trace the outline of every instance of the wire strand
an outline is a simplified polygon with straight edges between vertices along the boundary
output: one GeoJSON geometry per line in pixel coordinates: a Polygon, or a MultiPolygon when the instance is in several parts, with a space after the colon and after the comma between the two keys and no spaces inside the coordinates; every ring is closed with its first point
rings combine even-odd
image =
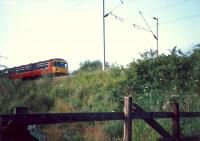
{"type": "Polygon", "coordinates": [[[149,13],[153,13],[161,11],[167,10],[171,8],[176,7],[178,6],[192,1],[193,0],[181,0],[183,1],[176,2],[168,5],[164,7],[161,7],[152,11],[149,11],[149,13]]]}
{"type": "Polygon", "coordinates": [[[184,17],[178,18],[171,20],[160,23],[161,24],[168,24],[180,21],[187,20],[193,18],[195,18],[200,17],[200,14],[196,15],[193,15],[184,17]]]}
{"type": "Polygon", "coordinates": [[[124,2],[123,0],[120,0],[120,3],[113,8],[113,9],[108,12],[109,13],[105,15],[108,15],[110,14],[119,8],[124,2]]]}
{"type": "Polygon", "coordinates": [[[150,32],[153,34],[154,38],[158,39],[156,35],[154,33],[149,25],[143,15],[141,11],[139,11],[139,13],[142,17],[150,32]]]}

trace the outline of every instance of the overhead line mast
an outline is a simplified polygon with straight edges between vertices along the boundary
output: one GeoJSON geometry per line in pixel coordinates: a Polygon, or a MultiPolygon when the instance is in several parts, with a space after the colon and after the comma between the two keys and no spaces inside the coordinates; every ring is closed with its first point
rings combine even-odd
{"type": "Polygon", "coordinates": [[[103,0],[103,63],[102,70],[105,70],[106,68],[105,64],[106,66],[106,61],[105,48],[106,45],[105,40],[105,19],[108,15],[112,15],[115,16],[111,13],[118,8],[122,3],[123,5],[123,0],[120,0],[120,5],[119,3],[116,7],[106,14],[105,13],[105,0],[103,0]]]}
{"type": "Polygon", "coordinates": [[[157,21],[157,35],[154,34],[154,33],[147,22],[141,11],[139,11],[139,13],[143,19],[149,30],[152,34],[156,40],[157,42],[157,52],[156,50],[157,54],[157,58],[159,54],[158,41],[158,26],[159,22],[158,24],[158,18],[153,17],[153,19],[157,21]]]}
{"type": "Polygon", "coordinates": [[[102,69],[105,70],[105,0],[103,0],[103,65],[102,69]]]}

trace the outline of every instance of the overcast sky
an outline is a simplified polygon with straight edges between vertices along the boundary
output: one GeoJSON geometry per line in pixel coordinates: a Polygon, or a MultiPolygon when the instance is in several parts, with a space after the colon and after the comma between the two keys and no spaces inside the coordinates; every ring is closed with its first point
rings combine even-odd
{"type": "MultiPolygon", "coordinates": [[[[9,59],[0,58],[0,64],[4,64],[10,67],[21,65],[54,58],[62,58],[68,61],[70,71],[78,69],[80,62],[83,62],[87,60],[103,60],[103,44],[102,21],[102,4],[103,0],[0,0],[0,56],[5,56],[9,59]]],[[[151,48],[156,50],[156,40],[151,33],[141,29],[134,28],[133,24],[135,24],[148,29],[148,28],[138,10],[140,10],[154,33],[156,34],[156,20],[152,19],[156,16],[159,20],[159,53],[166,53],[175,46],[184,50],[190,48],[195,44],[200,43],[199,34],[200,36],[200,8],[199,10],[200,0],[114,0],[105,0],[106,13],[112,12],[113,16],[111,14],[105,18],[106,28],[106,61],[110,63],[114,63],[125,66],[133,60],[138,58],[140,53],[151,48]],[[119,19],[122,18],[123,22],[119,19]]]]}

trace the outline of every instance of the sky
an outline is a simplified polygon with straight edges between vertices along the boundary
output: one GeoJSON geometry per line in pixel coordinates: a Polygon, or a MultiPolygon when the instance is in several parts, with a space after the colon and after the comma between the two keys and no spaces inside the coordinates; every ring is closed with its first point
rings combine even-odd
{"type": "MultiPolygon", "coordinates": [[[[102,11],[103,0],[0,0],[0,56],[6,56],[0,58],[0,63],[10,67],[18,66],[36,62],[53,58],[63,58],[68,62],[70,71],[78,69],[81,62],[98,60],[103,61],[103,9],[102,11]]],[[[199,10],[200,0],[105,0],[105,14],[110,13],[105,19],[105,34],[106,62],[113,64],[126,66],[134,60],[139,58],[140,54],[150,49],[156,50],[156,41],[151,32],[136,28],[132,25],[135,24],[145,29],[149,29],[144,20],[145,19],[154,34],[156,35],[156,21],[153,17],[158,18],[159,25],[158,28],[159,54],[166,53],[175,46],[183,50],[191,49],[195,44],[200,43],[200,8],[199,10]],[[138,13],[141,11],[142,15],[138,13]]]]}

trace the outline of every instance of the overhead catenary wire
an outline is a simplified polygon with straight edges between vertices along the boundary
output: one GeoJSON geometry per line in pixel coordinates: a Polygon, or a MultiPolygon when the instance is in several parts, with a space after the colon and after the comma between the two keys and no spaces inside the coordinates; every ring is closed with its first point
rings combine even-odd
{"type": "Polygon", "coordinates": [[[166,9],[178,6],[186,3],[191,1],[193,0],[184,0],[170,4],[166,6],[166,9]]]}
{"type": "Polygon", "coordinates": [[[139,13],[143,19],[149,30],[153,35],[156,40],[158,40],[157,36],[154,34],[151,28],[144,17],[141,11],[139,11],[139,13]]]}
{"type": "Polygon", "coordinates": [[[183,1],[179,1],[168,5],[164,7],[159,8],[152,11],[148,11],[151,13],[155,13],[156,12],[165,10],[176,7],[178,6],[192,1],[193,0],[181,0],[183,1]]]}
{"type": "Polygon", "coordinates": [[[71,6],[68,10],[68,12],[74,9],[84,3],[86,0],[79,0],[78,2],[78,0],[74,3],[75,4],[71,6]]]}
{"type": "Polygon", "coordinates": [[[178,18],[171,20],[160,23],[161,25],[166,24],[174,23],[177,22],[190,19],[200,17],[200,14],[196,15],[192,15],[179,18],[178,18]]]}
{"type": "MultiPolygon", "coordinates": [[[[169,24],[177,22],[186,20],[194,18],[196,18],[200,17],[200,14],[196,14],[198,15],[192,15],[179,18],[177,18],[170,20],[159,23],[159,25],[162,25],[169,24]]],[[[113,13],[109,13],[107,16],[110,14],[111,16],[115,17],[115,19],[119,20],[121,22],[126,22],[129,21],[121,16],[119,16],[113,13]]],[[[131,25],[135,28],[141,29],[147,31],[151,32],[152,31],[141,26],[134,23],[128,22],[129,24],[130,25],[131,25]]]]}
{"type": "Polygon", "coordinates": [[[118,21],[124,22],[124,19],[112,13],[109,14],[114,17],[116,18],[114,19],[120,20],[118,21]]]}
{"type": "Polygon", "coordinates": [[[106,17],[110,14],[112,13],[120,7],[124,2],[123,0],[120,0],[120,3],[118,4],[111,10],[106,14],[103,16],[106,17]]]}
{"type": "Polygon", "coordinates": [[[143,30],[150,32],[152,32],[150,30],[143,27],[134,23],[129,22],[128,23],[126,19],[122,18],[122,17],[117,15],[113,13],[110,13],[111,17],[112,15],[113,17],[121,22],[125,22],[129,24],[130,25],[131,25],[135,28],[139,29],[140,31],[140,29],[143,30]]]}
{"type": "Polygon", "coordinates": [[[151,32],[151,31],[145,28],[135,24],[132,24],[134,27],[135,28],[141,29],[146,31],[151,32]]]}

